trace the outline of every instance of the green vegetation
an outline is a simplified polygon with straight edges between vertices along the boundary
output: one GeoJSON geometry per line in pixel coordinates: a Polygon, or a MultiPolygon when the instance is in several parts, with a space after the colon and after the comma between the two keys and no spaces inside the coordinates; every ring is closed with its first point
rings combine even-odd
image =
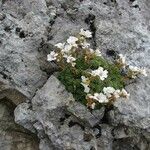
{"type": "Polygon", "coordinates": [[[119,97],[127,98],[131,95],[124,89],[125,85],[125,81],[132,79],[134,79],[141,74],[147,77],[146,70],[134,66],[130,66],[126,64],[125,57],[121,54],[116,55],[116,60],[115,58],[114,63],[110,63],[108,60],[103,58],[100,50],[98,49],[93,50],[89,47],[90,45],[86,39],[92,37],[92,33],[87,30],[81,29],[79,34],[76,36],[71,36],[63,43],[58,43],[55,45],[57,49],[51,52],[47,56],[47,60],[51,62],[53,61],[59,66],[60,70],[58,74],[58,78],[65,86],[67,91],[72,93],[75,99],[85,105],[92,109],[99,108],[104,105],[109,106],[113,104],[119,97]],[[126,72],[123,76],[120,71],[123,69],[126,72]]]}
{"type": "Polygon", "coordinates": [[[89,86],[90,88],[90,93],[94,94],[95,93],[100,93],[102,92],[104,87],[113,87],[116,89],[120,89],[124,88],[125,85],[123,80],[123,76],[121,76],[119,68],[114,64],[109,63],[108,60],[105,59],[99,56],[94,56],[91,60],[87,61],[85,61],[84,57],[81,57],[76,60],[76,67],[74,68],[67,66],[61,71],[59,73],[58,78],[65,86],[67,91],[72,93],[74,97],[77,101],[79,101],[85,105],[87,104],[86,95],[88,95],[84,92],[84,88],[81,84],[82,81],[81,76],[83,75],[87,77],[89,77],[89,73],[87,73],[87,70],[91,70],[98,69],[99,65],[108,71],[108,76],[104,81],[100,80],[98,76],[92,79],[89,86]]]}

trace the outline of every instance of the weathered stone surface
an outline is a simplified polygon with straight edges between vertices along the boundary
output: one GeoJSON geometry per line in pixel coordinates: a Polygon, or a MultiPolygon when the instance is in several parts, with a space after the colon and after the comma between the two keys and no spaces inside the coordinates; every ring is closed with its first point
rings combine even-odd
{"type": "Polygon", "coordinates": [[[14,121],[13,111],[15,107],[15,105],[10,102],[9,103],[7,99],[2,100],[4,101],[0,101],[0,149],[3,150],[23,150],[38,150],[39,145],[37,137],[33,134],[26,130],[22,127],[16,124],[14,121]]]}
{"type": "MultiPolygon", "coordinates": [[[[14,108],[20,103],[25,102],[17,107],[15,111],[16,122],[28,129],[34,132],[37,130],[37,134],[40,140],[40,149],[45,150],[61,149],[73,148],[77,150],[87,150],[91,149],[106,150],[112,149],[117,150],[125,149],[144,150],[150,149],[150,126],[149,99],[150,83],[149,72],[147,78],[138,78],[136,82],[127,86],[126,89],[130,92],[131,96],[128,101],[119,100],[115,103],[115,107],[109,112],[105,112],[104,117],[96,127],[85,129],[86,127],[79,123],[80,121],[72,116],[68,116],[66,109],[66,104],[67,100],[60,96],[57,80],[49,84],[48,76],[54,71],[55,65],[51,64],[46,61],[46,56],[56,43],[64,41],[69,35],[76,34],[82,28],[89,29],[93,32],[93,36],[89,41],[93,48],[98,47],[109,60],[113,59],[112,54],[116,51],[125,54],[130,64],[136,65],[150,69],[150,23],[150,5],[149,0],[83,0],[18,0],[11,1],[7,0],[2,0],[0,3],[0,91],[0,103],[5,101],[10,106],[14,108]],[[84,139],[89,140],[85,142],[84,139]],[[43,87],[46,82],[47,84],[43,87]]],[[[10,149],[9,141],[0,149],[10,149]]],[[[5,136],[1,134],[0,143],[4,143],[5,136]]],[[[103,115],[93,112],[94,115],[101,118],[103,115]]],[[[27,149],[23,143],[21,148],[27,149]]],[[[69,94],[63,91],[66,96],[69,94]]],[[[4,111],[0,113],[5,115],[4,111]]],[[[82,116],[83,120],[86,119],[82,116]]]]}
{"type": "Polygon", "coordinates": [[[72,94],[68,93],[65,89],[65,88],[56,77],[52,75],[47,81],[45,85],[38,91],[32,100],[32,106],[34,111],[40,111],[38,112],[45,110],[52,110],[66,106],[70,105],[68,104],[74,101],[72,94]]]}
{"type": "Polygon", "coordinates": [[[150,118],[149,99],[149,94],[148,96],[150,80],[148,79],[140,78],[137,82],[127,86],[127,90],[130,91],[131,96],[130,96],[129,100],[123,100],[123,99],[116,102],[115,105],[116,109],[111,111],[110,114],[110,120],[112,123],[119,124],[125,124],[123,125],[138,127],[144,129],[149,129],[150,127],[150,118]]]}
{"type": "Polygon", "coordinates": [[[21,1],[20,3],[16,1],[5,1],[2,5],[3,10],[4,8],[4,13],[6,13],[6,17],[0,23],[0,70],[2,78],[4,78],[18,90],[22,92],[25,96],[31,97],[35,94],[33,93],[46,82],[47,76],[46,72],[41,70],[40,66],[44,64],[49,66],[48,63],[46,64],[46,54],[38,52],[38,50],[41,46],[43,40],[47,38],[47,26],[49,26],[49,18],[46,12],[46,6],[45,1],[32,1],[21,1]],[[21,8],[23,9],[25,14],[23,15],[19,13],[21,8]]]}
{"type": "Polygon", "coordinates": [[[36,124],[34,124],[34,126],[39,133],[39,139],[43,133],[43,132],[47,135],[56,149],[69,149],[73,148],[78,149],[82,149],[87,148],[94,144],[92,140],[87,146],[87,144],[84,140],[84,132],[80,124],[78,124],[66,114],[65,115],[65,110],[68,105],[73,102],[74,102],[74,100],[71,94],[67,93],[63,85],[58,80],[55,76],[51,76],[45,85],[44,85],[42,89],[38,91],[34,98],[32,100],[32,104],[33,110],[35,113],[36,120],[36,124]]]}
{"type": "Polygon", "coordinates": [[[94,113],[95,115],[94,115],[90,112],[88,108],[85,107],[85,106],[78,102],[74,102],[76,103],[71,104],[67,109],[73,116],[79,120],[79,123],[80,121],[83,125],[86,124],[87,124],[87,126],[93,127],[98,124],[103,117],[104,111],[104,109],[103,108],[99,110],[96,111],[95,109],[94,113]],[[95,116],[96,114],[98,116],[95,116]]]}
{"type": "Polygon", "coordinates": [[[15,117],[15,121],[16,123],[21,125],[27,129],[33,132],[34,133],[37,131],[34,129],[32,121],[36,120],[35,119],[34,116],[35,116],[33,111],[31,110],[30,109],[31,106],[27,103],[23,103],[21,104],[15,109],[14,113],[15,117]]]}
{"type": "Polygon", "coordinates": [[[101,135],[100,136],[97,140],[97,142],[98,150],[112,150],[113,141],[112,130],[113,128],[110,126],[106,124],[102,124],[101,127],[101,135]]]}
{"type": "MultiPolygon", "coordinates": [[[[43,64],[44,68],[49,68],[51,66],[46,62],[46,53],[38,51],[41,46],[42,41],[47,37],[47,31],[46,27],[49,26],[49,18],[46,14],[46,3],[44,0],[36,1],[23,1],[0,1],[0,106],[2,102],[6,105],[2,105],[0,112],[0,116],[4,115],[0,122],[0,149],[3,150],[35,150],[39,150],[39,145],[37,137],[27,130],[21,127],[14,123],[13,111],[16,106],[32,97],[37,89],[41,87],[46,82],[47,78],[47,73],[40,68],[43,64]],[[13,108],[11,111],[8,109],[13,108]],[[45,59],[40,59],[44,57],[45,59]]],[[[49,73],[51,70],[49,69],[49,73]]]]}
{"type": "MultiPolygon", "coordinates": [[[[77,121],[81,117],[76,117],[76,119],[68,114],[67,115],[66,107],[72,105],[70,104],[74,102],[72,95],[67,92],[66,91],[64,87],[56,77],[52,75],[48,80],[44,86],[39,90],[33,98],[32,101],[32,108],[29,108],[27,104],[23,103],[18,106],[15,111],[15,118],[16,122],[31,130],[30,125],[31,124],[33,124],[33,126],[36,130],[38,132],[38,136],[41,140],[40,145],[41,143],[40,147],[44,147],[42,146],[43,141],[46,145],[44,146],[48,149],[51,144],[57,149],[64,150],[73,148],[82,150],[86,149],[90,149],[90,147],[97,147],[95,138],[94,133],[88,126],[85,126],[81,123],[77,121]],[[28,112],[34,112],[32,113],[28,114],[30,113],[28,112]],[[29,109],[27,112],[27,108],[29,109]],[[24,117],[21,116],[23,115],[24,117]]],[[[88,115],[88,111],[85,106],[83,106],[85,111],[88,115]]],[[[96,117],[95,119],[99,121],[96,117]]],[[[92,116],[92,114],[89,115],[92,116]]]]}

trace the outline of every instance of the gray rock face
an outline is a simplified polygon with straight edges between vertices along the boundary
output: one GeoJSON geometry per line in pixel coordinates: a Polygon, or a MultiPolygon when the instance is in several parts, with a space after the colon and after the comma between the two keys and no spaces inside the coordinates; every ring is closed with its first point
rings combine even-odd
{"type": "Polygon", "coordinates": [[[82,121],[83,125],[86,124],[87,124],[87,126],[93,127],[97,125],[103,117],[104,113],[104,110],[106,109],[102,108],[99,110],[92,111],[94,112],[94,114],[90,113],[89,109],[85,107],[85,106],[78,102],[76,102],[74,103],[67,108],[68,112],[70,112],[70,114],[71,114],[76,118],[78,119],[81,124],[82,121]]]}
{"type": "Polygon", "coordinates": [[[40,52],[37,50],[41,47],[42,41],[46,38],[47,32],[47,26],[49,26],[49,18],[46,14],[46,6],[45,1],[21,1],[20,3],[16,1],[5,1],[1,8],[5,10],[1,14],[6,14],[5,18],[0,21],[0,59],[0,70],[2,78],[6,79],[11,84],[18,90],[28,97],[32,97],[35,91],[45,83],[47,79],[47,75],[46,72],[42,71],[40,67],[41,65],[45,64],[46,54],[40,52]],[[21,10],[24,15],[19,13],[21,10]]]}
{"type": "Polygon", "coordinates": [[[130,126],[138,127],[144,129],[149,129],[150,127],[150,117],[149,102],[148,87],[147,89],[148,85],[149,87],[150,81],[148,78],[142,78],[137,81],[137,82],[127,86],[127,90],[130,91],[131,95],[129,100],[121,100],[116,103],[115,104],[116,109],[110,112],[110,116],[112,123],[119,123],[130,126]],[[146,84],[143,84],[144,83],[146,84]]]}
{"type": "Polygon", "coordinates": [[[27,129],[33,132],[34,133],[36,133],[36,131],[33,126],[32,121],[36,120],[35,119],[34,117],[35,117],[34,113],[31,109],[30,111],[30,105],[27,103],[22,103],[15,109],[14,113],[15,117],[15,121],[16,123],[21,125],[27,129]]]}
{"type": "MultiPolygon", "coordinates": [[[[42,38],[44,39],[46,36],[46,25],[50,25],[48,24],[49,18],[45,13],[46,9],[46,5],[45,1],[0,1],[0,103],[1,107],[0,116],[4,117],[0,118],[0,149],[3,150],[39,150],[39,142],[36,136],[27,130],[15,124],[14,119],[13,111],[16,106],[21,103],[24,102],[34,95],[35,91],[39,88],[46,82],[47,78],[47,73],[41,70],[40,66],[45,65],[43,66],[48,67],[51,65],[46,65],[46,54],[44,53],[40,54],[38,50],[41,46],[42,38]],[[45,60],[40,58],[44,56],[45,60]],[[38,60],[41,59],[41,61],[38,60]]],[[[19,116],[23,119],[25,117],[19,116]]]]}
{"type": "Polygon", "coordinates": [[[150,149],[150,115],[149,102],[150,80],[149,76],[150,60],[150,8],[150,4],[149,0],[80,0],[16,0],[12,1],[6,0],[0,1],[0,108],[0,123],[3,117],[11,120],[0,127],[0,149],[5,150],[21,148],[19,149],[30,150],[38,149],[45,150],[65,149],[86,150],[94,149],[99,150],[146,150],[150,149]],[[119,100],[114,104],[114,108],[110,110],[98,110],[91,113],[82,105],[79,106],[69,102],[74,101],[71,95],[66,92],[64,88],[54,76],[48,77],[56,70],[56,66],[47,62],[46,57],[47,53],[54,48],[54,44],[64,41],[69,36],[78,33],[81,27],[92,31],[93,35],[90,41],[93,48],[98,47],[108,59],[112,60],[114,51],[125,54],[129,63],[130,64],[142,67],[146,67],[148,71],[148,78],[139,77],[135,83],[129,84],[126,88],[130,93],[131,97],[127,100],[119,100]],[[23,142],[14,143],[18,137],[14,137],[7,132],[5,127],[10,123],[12,133],[18,127],[14,122],[13,116],[6,117],[9,112],[7,108],[13,107],[12,112],[15,108],[15,121],[23,127],[19,131],[24,131],[25,135],[17,134],[18,136],[22,136],[23,142]],[[35,138],[32,147],[30,143],[31,141],[32,133],[37,134],[40,142],[35,138]],[[31,131],[30,132],[24,129],[25,128],[31,131]]]}
{"type": "Polygon", "coordinates": [[[35,150],[39,149],[38,147],[39,143],[37,137],[33,134],[26,130],[22,127],[18,125],[14,122],[14,118],[13,113],[15,106],[10,102],[6,99],[2,99],[0,102],[0,149],[3,150],[23,150],[35,150]]]}
{"type": "MultiPolygon", "coordinates": [[[[76,149],[90,149],[91,146],[95,147],[96,145],[94,138],[94,134],[92,130],[87,126],[87,129],[81,124],[76,121],[73,117],[68,114],[67,115],[66,107],[69,106],[71,107],[71,103],[75,101],[74,100],[71,94],[67,93],[64,87],[58,80],[55,76],[51,76],[46,83],[36,94],[33,98],[32,101],[32,108],[29,108],[27,104],[21,104],[16,108],[15,113],[15,121],[20,124],[24,126],[26,128],[32,131],[30,124],[32,123],[34,128],[35,128],[38,133],[38,137],[41,139],[41,143],[45,143],[46,147],[49,147],[47,142],[44,142],[46,140],[47,141],[51,140],[52,145],[57,149],[64,150],[73,148],[76,149]],[[87,145],[86,140],[90,141],[87,145]],[[29,114],[29,110],[30,111],[34,112],[29,114]],[[43,140],[43,136],[45,140],[43,142],[43,140]]],[[[85,107],[86,106],[80,106],[80,109],[83,113],[86,109],[87,117],[85,119],[89,120],[92,115],[93,114],[88,114],[88,112],[85,107]]]]}
{"type": "Polygon", "coordinates": [[[3,150],[21,150],[19,149],[26,150],[35,150],[39,149],[39,141],[36,135],[30,132],[21,126],[15,123],[14,118],[14,113],[13,113],[16,106],[25,101],[26,97],[21,93],[8,84],[8,82],[7,82],[2,79],[1,81],[0,88],[0,149],[3,150]]]}
{"type": "Polygon", "coordinates": [[[33,97],[32,102],[32,106],[34,111],[39,111],[40,113],[43,109],[49,110],[58,109],[56,108],[61,107],[69,105],[69,103],[74,101],[73,96],[66,91],[65,88],[59,81],[56,77],[52,75],[47,81],[45,85],[40,89],[42,90],[37,91],[36,95],[33,97]]]}

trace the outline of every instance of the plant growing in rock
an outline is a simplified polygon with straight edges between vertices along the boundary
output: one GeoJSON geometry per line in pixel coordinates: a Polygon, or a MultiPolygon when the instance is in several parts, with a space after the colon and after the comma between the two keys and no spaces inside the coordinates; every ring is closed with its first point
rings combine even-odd
{"type": "Polygon", "coordinates": [[[92,33],[90,31],[81,29],[79,34],[75,36],[70,36],[66,42],[56,44],[56,50],[51,52],[47,56],[47,61],[53,61],[59,66],[60,70],[58,74],[58,78],[65,86],[68,91],[72,93],[75,99],[86,105],[91,109],[98,108],[104,105],[110,105],[120,97],[128,98],[130,96],[125,89],[125,81],[130,79],[135,78],[140,74],[146,75],[145,69],[141,69],[133,66],[128,66],[125,61],[125,57],[121,54],[118,55],[114,63],[110,62],[103,57],[99,49],[94,50],[90,48],[90,44],[85,40],[92,37],[92,33]],[[124,70],[125,73],[122,75],[120,70],[124,70]]]}

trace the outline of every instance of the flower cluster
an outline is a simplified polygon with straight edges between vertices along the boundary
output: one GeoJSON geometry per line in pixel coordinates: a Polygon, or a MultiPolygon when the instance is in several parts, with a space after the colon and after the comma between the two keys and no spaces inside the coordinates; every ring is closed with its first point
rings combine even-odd
{"type": "Polygon", "coordinates": [[[121,54],[118,55],[116,59],[114,65],[102,57],[102,52],[98,49],[94,50],[90,48],[90,44],[87,41],[87,39],[92,37],[92,33],[87,30],[81,29],[78,35],[74,36],[70,36],[64,43],[57,43],[55,46],[56,50],[50,52],[47,56],[47,60],[51,62],[54,61],[59,66],[60,70],[58,77],[63,84],[65,85],[67,90],[73,94],[76,100],[80,101],[85,104],[89,107],[93,109],[98,106],[109,104],[111,104],[119,98],[121,97],[128,98],[130,94],[124,89],[125,85],[124,79],[128,78],[134,78],[141,74],[146,75],[145,69],[140,69],[136,67],[126,65],[125,57],[121,54]],[[126,68],[127,72],[124,76],[120,73],[121,68],[126,68]]]}
{"type": "Polygon", "coordinates": [[[78,38],[74,37],[75,36],[70,36],[67,40],[67,42],[65,43],[59,43],[55,45],[58,49],[58,51],[57,52],[53,51],[49,54],[47,55],[47,59],[48,61],[52,61],[57,60],[55,61],[59,62],[63,60],[63,57],[66,61],[66,62],[70,64],[74,67],[76,63],[75,64],[76,59],[77,58],[73,57],[72,53],[73,53],[75,49],[73,49],[78,47],[76,46],[78,46],[76,42],[78,41],[78,38]]]}
{"type": "Polygon", "coordinates": [[[142,75],[147,76],[147,74],[145,68],[139,68],[135,66],[128,65],[126,62],[126,60],[125,56],[124,56],[121,54],[119,54],[117,59],[115,61],[116,65],[118,65],[118,67],[123,68],[124,68],[128,78],[135,79],[138,75],[142,75]]]}
{"type": "MultiPolygon", "coordinates": [[[[87,99],[90,99],[88,100],[92,99],[99,102],[100,103],[107,103],[112,101],[112,102],[117,99],[117,98],[122,97],[128,98],[130,94],[128,93],[127,92],[125,89],[119,90],[120,89],[116,90],[112,87],[104,87],[103,90],[103,92],[99,93],[94,93],[94,95],[89,94],[87,95],[87,99]]],[[[95,102],[92,103],[94,103],[93,105],[95,106],[95,102]]]]}
{"type": "Polygon", "coordinates": [[[98,76],[100,79],[101,80],[103,81],[106,77],[107,79],[108,73],[108,71],[106,70],[103,69],[105,68],[99,67],[98,69],[94,70],[92,70],[91,75],[94,76],[98,76]]]}

